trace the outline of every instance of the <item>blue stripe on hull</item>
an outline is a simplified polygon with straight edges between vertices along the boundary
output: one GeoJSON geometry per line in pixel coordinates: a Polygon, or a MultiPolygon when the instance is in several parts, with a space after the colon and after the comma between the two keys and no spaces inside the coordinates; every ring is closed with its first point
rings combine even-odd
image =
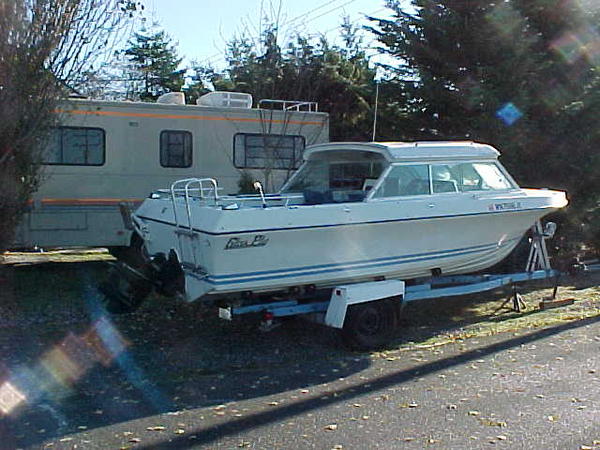
{"type": "MultiPolygon", "coordinates": [[[[396,265],[400,265],[423,261],[434,260],[466,255],[480,253],[491,250],[499,246],[497,243],[488,244],[444,251],[382,258],[344,263],[326,264],[285,269],[235,274],[209,276],[204,279],[207,283],[218,286],[247,283],[295,277],[300,277],[346,271],[365,269],[381,268],[396,265]]],[[[505,244],[512,243],[520,239],[521,237],[505,241],[505,244]]]]}

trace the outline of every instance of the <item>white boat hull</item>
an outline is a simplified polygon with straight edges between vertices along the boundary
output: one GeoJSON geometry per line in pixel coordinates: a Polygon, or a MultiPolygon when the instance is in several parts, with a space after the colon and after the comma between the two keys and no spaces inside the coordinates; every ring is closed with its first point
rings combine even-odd
{"type": "MultiPolygon", "coordinates": [[[[176,252],[186,274],[186,294],[191,301],[209,294],[223,294],[248,291],[274,291],[302,285],[331,286],[342,283],[366,281],[384,277],[407,280],[431,275],[434,270],[446,274],[462,274],[486,269],[501,261],[512,251],[524,234],[538,219],[566,203],[564,192],[519,190],[501,195],[481,195],[449,194],[445,201],[434,205],[428,197],[411,200],[319,205],[245,209],[225,211],[199,207],[192,217],[192,233],[176,233],[170,200],[164,199],[146,203],[136,214],[146,230],[145,242],[150,255],[169,248],[176,252]],[[245,225],[245,229],[235,228],[240,223],[245,225]],[[451,214],[459,209],[462,214],[451,214]]],[[[183,201],[178,216],[184,216],[183,201]]]]}

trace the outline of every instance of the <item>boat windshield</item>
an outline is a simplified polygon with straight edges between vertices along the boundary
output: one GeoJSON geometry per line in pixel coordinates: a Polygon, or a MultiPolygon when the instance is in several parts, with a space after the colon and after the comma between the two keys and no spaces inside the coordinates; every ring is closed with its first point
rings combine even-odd
{"type": "Polygon", "coordinates": [[[373,187],[387,165],[385,158],[379,154],[363,151],[330,151],[314,155],[310,160],[306,162],[288,183],[282,189],[281,194],[298,193],[303,193],[305,204],[318,204],[344,202],[358,202],[364,199],[369,190],[373,187]]]}

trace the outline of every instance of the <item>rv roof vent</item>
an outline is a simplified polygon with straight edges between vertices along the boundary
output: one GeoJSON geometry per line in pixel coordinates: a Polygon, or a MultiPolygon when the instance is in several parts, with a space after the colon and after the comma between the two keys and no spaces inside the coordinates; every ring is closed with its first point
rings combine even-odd
{"type": "Polygon", "coordinates": [[[253,100],[251,95],[246,93],[215,91],[206,94],[197,99],[196,103],[201,106],[214,107],[245,108],[251,108],[253,100]]]}
{"type": "Polygon", "coordinates": [[[185,97],[183,92],[171,92],[169,93],[163,94],[159,96],[156,102],[160,104],[184,105],[185,105],[185,97]]]}

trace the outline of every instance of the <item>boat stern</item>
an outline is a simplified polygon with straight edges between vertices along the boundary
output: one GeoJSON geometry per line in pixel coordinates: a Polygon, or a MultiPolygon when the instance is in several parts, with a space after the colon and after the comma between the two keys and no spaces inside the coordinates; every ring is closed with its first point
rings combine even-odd
{"type": "Polygon", "coordinates": [[[191,271],[184,270],[185,280],[184,300],[187,302],[193,302],[204,297],[209,293],[214,290],[214,287],[206,280],[205,276],[191,272],[191,271]]]}

